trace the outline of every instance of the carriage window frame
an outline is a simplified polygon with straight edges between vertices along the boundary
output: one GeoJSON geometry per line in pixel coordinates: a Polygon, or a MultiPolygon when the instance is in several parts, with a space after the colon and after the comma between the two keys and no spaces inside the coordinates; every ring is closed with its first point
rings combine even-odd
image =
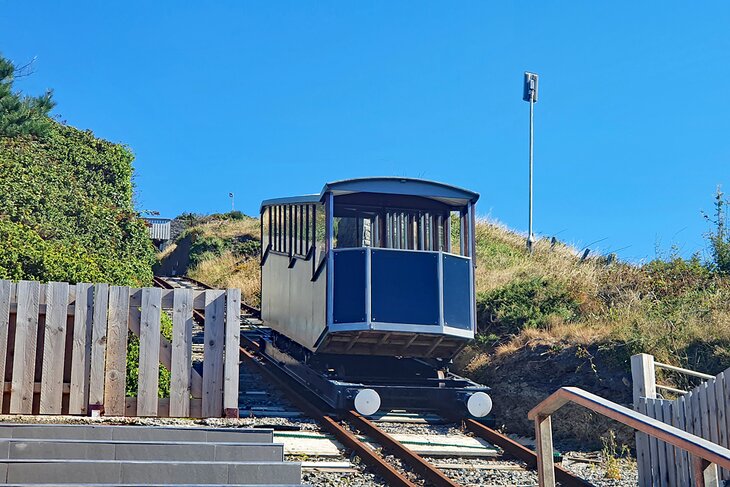
{"type": "Polygon", "coordinates": [[[262,247],[262,256],[267,252],[288,256],[292,259],[308,260],[316,254],[316,204],[310,203],[293,203],[291,204],[272,205],[264,207],[261,213],[262,222],[261,227],[261,240],[267,244],[262,247]]]}

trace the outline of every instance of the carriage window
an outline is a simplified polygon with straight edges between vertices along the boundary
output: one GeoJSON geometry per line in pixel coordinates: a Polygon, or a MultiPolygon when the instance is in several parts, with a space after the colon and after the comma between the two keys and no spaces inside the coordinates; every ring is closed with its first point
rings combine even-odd
{"type": "Polygon", "coordinates": [[[291,254],[304,258],[308,256],[313,243],[312,238],[312,231],[313,205],[297,205],[291,207],[290,212],[292,216],[292,249],[291,254]]]}
{"type": "Polygon", "coordinates": [[[266,251],[271,241],[271,237],[270,233],[271,229],[271,208],[267,207],[262,210],[261,216],[261,249],[262,257],[266,251]]]}
{"type": "Polygon", "coordinates": [[[333,223],[334,235],[333,248],[339,248],[366,247],[372,246],[373,239],[374,215],[365,217],[348,216],[344,217],[335,217],[333,223]]]}
{"type": "Polygon", "coordinates": [[[313,233],[314,248],[313,271],[313,274],[324,259],[327,253],[326,242],[326,225],[325,208],[324,204],[312,205],[313,233]]]}
{"type": "Polygon", "coordinates": [[[449,252],[459,255],[463,255],[462,244],[462,239],[461,216],[459,211],[453,211],[450,213],[449,222],[450,230],[449,234],[450,238],[448,244],[450,247],[449,252]]]}
{"type": "Polygon", "coordinates": [[[279,218],[279,208],[280,207],[276,206],[271,207],[272,215],[272,249],[275,251],[280,251],[280,227],[281,229],[279,218]]]}

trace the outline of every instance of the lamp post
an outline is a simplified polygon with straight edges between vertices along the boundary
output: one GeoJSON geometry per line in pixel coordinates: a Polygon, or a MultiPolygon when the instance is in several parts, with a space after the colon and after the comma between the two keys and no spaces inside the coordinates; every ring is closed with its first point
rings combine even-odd
{"type": "Polygon", "coordinates": [[[533,232],[533,152],[534,118],[534,105],[538,99],[538,75],[530,72],[524,72],[523,96],[523,100],[530,102],[529,133],[529,202],[528,235],[526,243],[528,252],[532,255],[533,247],[535,240],[533,232]]]}
{"type": "Polygon", "coordinates": [[[233,192],[229,192],[229,196],[231,200],[231,211],[233,211],[235,210],[234,203],[234,194],[233,192]]]}

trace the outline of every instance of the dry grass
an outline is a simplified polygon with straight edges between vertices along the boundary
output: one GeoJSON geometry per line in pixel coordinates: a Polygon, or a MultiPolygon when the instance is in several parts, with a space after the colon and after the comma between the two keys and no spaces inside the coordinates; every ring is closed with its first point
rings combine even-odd
{"type": "Polygon", "coordinates": [[[173,242],[166,247],[162,251],[158,252],[156,256],[159,261],[160,261],[166,258],[172,254],[176,249],[177,248],[177,244],[173,242]]]}
{"type": "Polygon", "coordinates": [[[190,277],[215,287],[226,288],[241,288],[243,302],[253,306],[258,306],[260,302],[260,270],[258,259],[254,258],[241,259],[227,251],[218,257],[202,261],[198,266],[188,272],[190,277]]]}
{"type": "Polygon", "coordinates": [[[193,228],[202,234],[208,236],[218,237],[224,239],[229,239],[239,237],[248,237],[258,239],[260,235],[259,219],[248,217],[241,220],[214,220],[199,225],[193,228]]]}
{"type": "Polygon", "coordinates": [[[505,286],[519,278],[532,277],[550,277],[574,284],[574,286],[588,292],[594,292],[598,288],[599,272],[593,260],[581,263],[576,250],[559,242],[553,246],[548,239],[538,239],[533,248],[533,257],[528,256],[525,250],[525,241],[524,237],[508,229],[498,222],[482,219],[477,221],[475,234],[477,253],[476,292],[487,291],[505,286]]]}

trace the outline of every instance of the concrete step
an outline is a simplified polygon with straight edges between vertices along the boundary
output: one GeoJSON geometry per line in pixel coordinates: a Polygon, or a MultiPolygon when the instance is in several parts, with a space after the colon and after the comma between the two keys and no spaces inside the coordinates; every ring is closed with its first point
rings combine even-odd
{"type": "Polygon", "coordinates": [[[34,439],[0,439],[0,459],[53,459],[147,461],[230,461],[234,462],[265,461],[283,462],[284,458],[284,444],[262,443],[217,443],[148,441],[142,442],[118,440],[56,440],[34,439]]]}
{"type": "Polygon", "coordinates": [[[271,443],[273,439],[273,430],[269,429],[237,428],[219,428],[155,426],[104,425],[52,424],[22,424],[0,423],[0,438],[16,438],[29,439],[33,438],[50,439],[105,440],[160,441],[207,442],[262,443],[271,443]]]}
{"type": "Polygon", "coordinates": [[[274,484],[300,484],[302,466],[298,463],[270,462],[166,462],[144,461],[54,460],[0,460],[0,483],[49,484],[47,483],[80,484],[96,484],[133,485],[162,484],[166,485],[219,484],[267,485],[274,484]]]}

